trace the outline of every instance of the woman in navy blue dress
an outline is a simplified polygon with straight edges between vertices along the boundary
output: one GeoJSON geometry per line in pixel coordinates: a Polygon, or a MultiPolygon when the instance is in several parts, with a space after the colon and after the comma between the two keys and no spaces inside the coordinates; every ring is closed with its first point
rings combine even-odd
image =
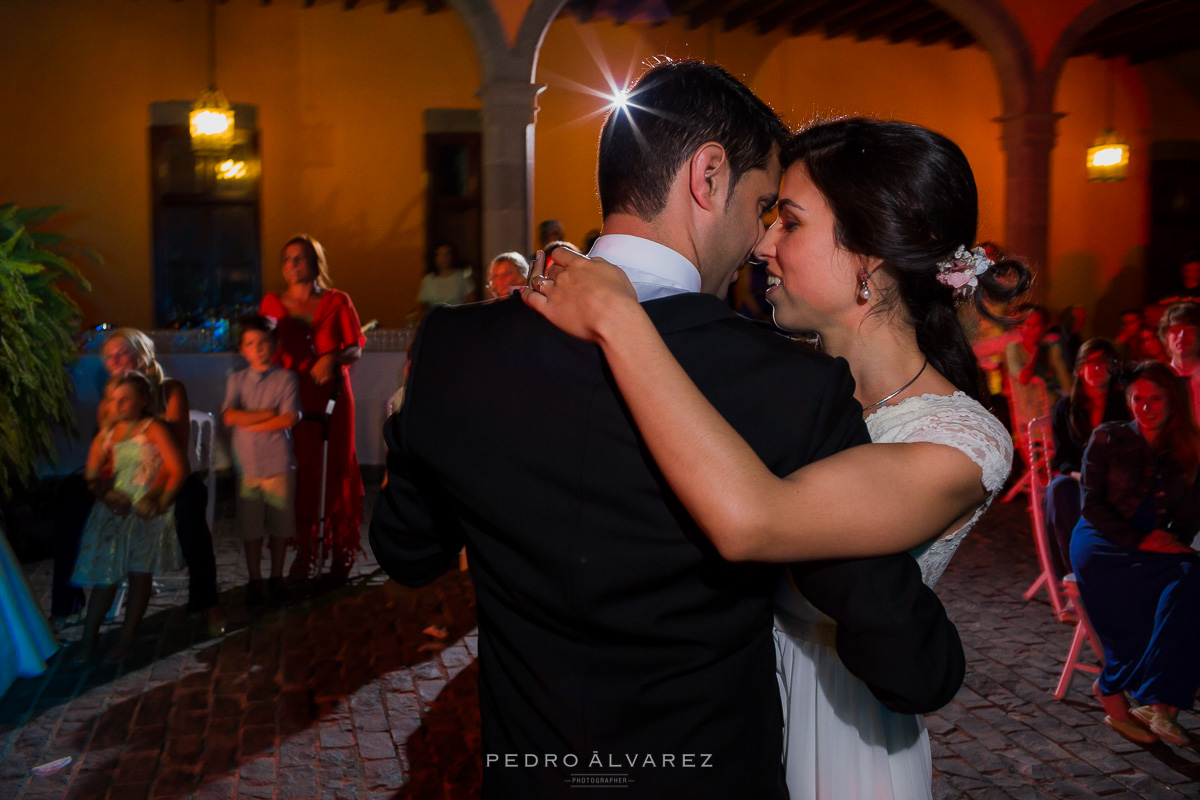
{"type": "Polygon", "coordinates": [[[1130,740],[1147,743],[1160,739],[1186,745],[1189,739],[1176,720],[1179,708],[1190,708],[1200,683],[1200,560],[1189,546],[1200,528],[1200,499],[1196,490],[1196,472],[1200,457],[1200,433],[1171,369],[1158,362],[1138,366],[1125,394],[1134,421],[1104,423],[1095,429],[1084,455],[1082,516],[1072,536],[1070,553],[1084,606],[1105,651],[1105,668],[1093,687],[1107,714],[1105,723],[1130,740]]]}

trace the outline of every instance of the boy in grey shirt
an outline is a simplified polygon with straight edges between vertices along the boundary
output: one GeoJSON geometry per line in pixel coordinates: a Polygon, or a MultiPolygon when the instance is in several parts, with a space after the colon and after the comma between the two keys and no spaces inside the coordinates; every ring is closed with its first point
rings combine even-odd
{"type": "Polygon", "coordinates": [[[296,374],[271,363],[278,345],[274,318],[254,314],[243,321],[240,336],[239,351],[250,365],[228,377],[222,420],[232,431],[232,442],[238,481],[235,528],[244,545],[249,577],[246,602],[250,605],[264,605],[269,599],[286,600],[286,583],[282,575],[287,543],[295,534],[295,463],[290,429],[300,421],[299,386],[296,374]],[[269,535],[271,568],[269,589],[262,577],[260,564],[264,531],[269,535]]]}

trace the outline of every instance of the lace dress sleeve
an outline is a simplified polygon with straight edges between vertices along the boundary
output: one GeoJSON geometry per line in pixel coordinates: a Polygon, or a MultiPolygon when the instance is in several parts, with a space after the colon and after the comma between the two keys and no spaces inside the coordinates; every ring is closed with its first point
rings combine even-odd
{"type": "Polygon", "coordinates": [[[874,442],[927,442],[946,445],[961,451],[982,469],[982,485],[992,495],[1004,485],[1012,465],[1013,448],[1011,435],[998,420],[976,401],[961,393],[949,396],[927,395],[889,409],[891,413],[877,425],[868,420],[874,442]]]}
{"type": "Polygon", "coordinates": [[[1013,449],[1011,436],[1001,423],[976,401],[959,392],[949,396],[928,395],[910,399],[896,406],[884,409],[868,418],[867,423],[873,441],[878,443],[927,442],[950,446],[966,454],[982,471],[982,484],[989,497],[963,526],[911,551],[920,565],[925,583],[933,587],[965,535],[984,512],[1006,480],[1012,465],[1013,449]]]}

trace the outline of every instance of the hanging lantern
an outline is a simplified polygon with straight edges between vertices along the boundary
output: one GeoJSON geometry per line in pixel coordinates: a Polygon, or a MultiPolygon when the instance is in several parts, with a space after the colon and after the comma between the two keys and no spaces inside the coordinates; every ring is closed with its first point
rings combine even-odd
{"type": "Polygon", "coordinates": [[[203,93],[193,106],[189,115],[190,134],[193,152],[205,155],[220,155],[228,151],[234,140],[234,112],[224,95],[218,90],[211,88],[203,93]]]}
{"type": "Polygon", "coordinates": [[[1112,129],[1106,129],[1087,150],[1087,168],[1089,181],[1098,182],[1120,181],[1128,177],[1129,147],[1112,129]]]}
{"type": "Polygon", "coordinates": [[[207,49],[208,87],[193,105],[189,117],[189,121],[192,150],[199,155],[220,156],[228,151],[234,140],[235,119],[234,112],[226,98],[216,87],[216,41],[215,30],[216,0],[209,0],[207,19],[207,49]]]}

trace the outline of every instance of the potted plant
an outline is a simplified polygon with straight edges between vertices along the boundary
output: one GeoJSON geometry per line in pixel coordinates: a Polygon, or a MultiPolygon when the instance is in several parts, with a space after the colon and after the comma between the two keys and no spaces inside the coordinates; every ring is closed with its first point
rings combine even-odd
{"type": "Polygon", "coordinates": [[[79,329],[80,308],[65,291],[68,286],[90,291],[89,284],[62,251],[63,235],[32,231],[60,208],[54,207],[21,210],[12,204],[0,205],[0,500],[10,499],[16,485],[28,483],[33,476],[35,462],[40,455],[53,455],[52,437],[56,425],[74,429],[70,398],[74,388],[67,369],[78,356],[73,338],[79,329]]]}

